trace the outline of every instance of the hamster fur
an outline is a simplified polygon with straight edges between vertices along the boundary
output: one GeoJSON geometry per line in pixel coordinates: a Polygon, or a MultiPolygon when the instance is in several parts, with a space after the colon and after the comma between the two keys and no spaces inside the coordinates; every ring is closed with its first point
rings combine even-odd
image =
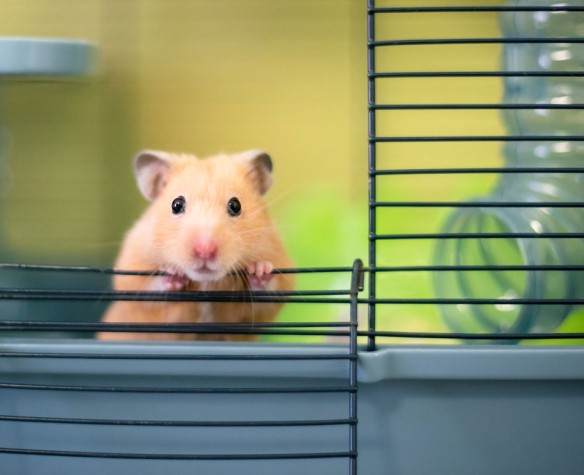
{"type": "MultiPolygon", "coordinates": [[[[288,268],[292,265],[263,200],[263,194],[270,188],[272,181],[272,162],[269,155],[260,151],[250,151],[232,155],[222,154],[203,159],[190,155],[145,150],[134,159],[134,169],[139,189],[151,204],[126,235],[115,265],[115,269],[137,271],[164,271],[170,275],[146,276],[114,275],[113,288],[119,291],[244,291],[257,290],[276,291],[293,290],[292,275],[270,274],[273,268],[288,268]]],[[[283,305],[276,303],[142,302],[130,301],[117,301],[110,305],[103,318],[104,323],[208,323],[213,322],[246,323],[271,322],[283,305]]],[[[96,335],[101,340],[184,340],[201,339],[224,340],[255,340],[253,335],[203,334],[166,334],[109,332],[96,335]]]]}

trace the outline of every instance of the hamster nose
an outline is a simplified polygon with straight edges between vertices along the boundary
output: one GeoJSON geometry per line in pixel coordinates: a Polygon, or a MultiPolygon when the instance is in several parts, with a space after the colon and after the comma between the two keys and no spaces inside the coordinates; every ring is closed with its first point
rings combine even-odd
{"type": "Polygon", "coordinates": [[[211,260],[216,258],[218,250],[217,245],[213,240],[207,239],[200,239],[195,241],[194,248],[194,254],[196,258],[207,260],[211,260]]]}

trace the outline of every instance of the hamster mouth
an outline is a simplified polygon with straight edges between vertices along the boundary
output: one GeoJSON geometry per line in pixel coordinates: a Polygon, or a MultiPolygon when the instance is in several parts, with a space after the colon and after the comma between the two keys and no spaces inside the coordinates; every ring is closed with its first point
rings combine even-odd
{"type": "Polygon", "coordinates": [[[215,281],[221,279],[225,274],[225,272],[219,269],[214,269],[209,267],[206,263],[196,268],[190,269],[187,273],[188,277],[192,280],[197,281],[215,281]]]}

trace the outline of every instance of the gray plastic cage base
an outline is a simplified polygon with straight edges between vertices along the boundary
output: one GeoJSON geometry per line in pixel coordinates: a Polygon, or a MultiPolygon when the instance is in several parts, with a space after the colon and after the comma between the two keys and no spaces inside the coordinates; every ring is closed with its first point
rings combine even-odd
{"type": "MultiPolygon", "coordinates": [[[[388,474],[478,475],[507,474],[580,474],[584,465],[584,348],[417,347],[393,347],[359,355],[358,416],[358,473],[367,475],[388,474]]],[[[336,354],[347,351],[345,347],[208,344],[113,344],[93,342],[44,342],[0,340],[0,382],[83,386],[184,388],[239,386],[293,387],[346,385],[348,362],[340,360],[235,361],[163,359],[176,354],[189,355],[231,354],[246,355],[336,354]],[[153,359],[93,359],[5,357],[11,352],[139,354],[153,359]]],[[[148,427],[0,421],[0,447],[77,451],[158,454],[323,452],[347,449],[347,428],[337,426],[307,427],[204,427],[148,427]]],[[[215,394],[58,391],[0,388],[0,415],[82,418],[168,420],[232,420],[341,418],[347,415],[347,394],[215,394]]],[[[71,474],[214,474],[348,474],[347,458],[268,460],[145,460],[0,454],[1,473],[6,475],[71,474]]]]}

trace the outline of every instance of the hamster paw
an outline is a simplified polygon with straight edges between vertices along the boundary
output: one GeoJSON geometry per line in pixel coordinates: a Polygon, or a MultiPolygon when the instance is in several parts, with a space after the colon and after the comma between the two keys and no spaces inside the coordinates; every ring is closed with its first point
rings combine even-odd
{"type": "Polygon", "coordinates": [[[265,290],[268,284],[273,276],[271,273],[274,267],[272,263],[267,261],[263,261],[252,264],[247,267],[248,274],[249,276],[249,280],[252,290],[265,290]]]}
{"type": "Polygon", "coordinates": [[[177,291],[184,290],[188,282],[188,278],[184,275],[180,274],[172,274],[163,276],[162,285],[162,291],[177,291]]]}

